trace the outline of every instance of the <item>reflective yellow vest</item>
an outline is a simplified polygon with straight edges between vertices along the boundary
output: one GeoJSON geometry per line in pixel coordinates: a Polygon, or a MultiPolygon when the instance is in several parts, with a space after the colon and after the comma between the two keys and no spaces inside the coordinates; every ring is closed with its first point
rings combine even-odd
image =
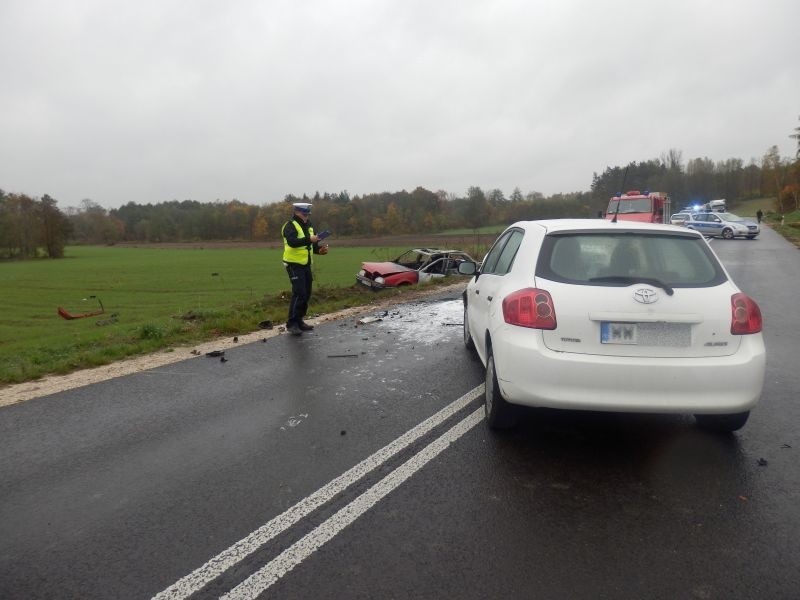
{"type": "MultiPolygon", "coordinates": [[[[283,233],[283,228],[282,233],[284,244],[283,262],[285,262],[305,265],[312,261],[313,251],[310,242],[307,246],[295,247],[291,247],[283,233]]],[[[294,218],[290,222],[293,224],[297,232],[298,238],[304,237],[305,235],[301,226],[294,218]]],[[[308,226],[308,237],[314,235],[313,226],[308,226]]]]}

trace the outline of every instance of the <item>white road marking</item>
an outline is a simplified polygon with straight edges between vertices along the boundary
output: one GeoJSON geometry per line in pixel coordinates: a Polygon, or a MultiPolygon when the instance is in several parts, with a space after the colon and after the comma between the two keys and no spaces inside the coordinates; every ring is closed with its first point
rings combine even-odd
{"type": "Polygon", "coordinates": [[[483,392],[484,386],[481,384],[353,467],[327,484],[216,556],[194,571],[155,596],[152,600],[183,600],[199,590],[211,581],[256,551],[266,543],[330,500],[335,496],[423,436],[473,401],[483,392]]]}
{"type": "Polygon", "coordinates": [[[482,420],[484,409],[480,408],[473,412],[349,504],[343,508],[283,552],[224,596],[222,600],[247,600],[254,599],[363,514],[443,451],[482,420]]]}
{"type": "Polygon", "coordinates": [[[302,414],[290,417],[287,423],[290,427],[296,427],[306,419],[308,418],[309,414],[302,414]]]}

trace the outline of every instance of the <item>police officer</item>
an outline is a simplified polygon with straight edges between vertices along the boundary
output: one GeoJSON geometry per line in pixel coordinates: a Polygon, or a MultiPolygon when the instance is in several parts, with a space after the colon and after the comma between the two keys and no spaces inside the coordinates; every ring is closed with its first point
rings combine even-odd
{"type": "Polygon", "coordinates": [[[294,215],[292,219],[286,222],[282,230],[284,245],[283,262],[291,283],[292,291],[286,328],[292,335],[300,335],[305,331],[313,330],[313,326],[304,322],[312,290],[312,254],[327,254],[328,250],[327,244],[320,245],[320,239],[315,233],[309,219],[312,205],[308,203],[293,203],[294,215]]]}

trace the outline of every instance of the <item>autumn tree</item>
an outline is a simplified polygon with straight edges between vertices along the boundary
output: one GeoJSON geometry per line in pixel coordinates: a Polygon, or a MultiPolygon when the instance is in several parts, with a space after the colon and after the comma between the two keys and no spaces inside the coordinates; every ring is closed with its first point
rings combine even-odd
{"type": "Polygon", "coordinates": [[[71,229],[71,225],[68,219],[57,207],[57,202],[46,193],[41,199],[39,203],[39,216],[41,224],[40,230],[41,240],[48,258],[63,258],[65,248],[71,229]]]}
{"type": "MultiPolygon", "coordinates": [[[[797,145],[796,154],[796,158],[800,159],[800,126],[794,128],[795,133],[790,135],[789,137],[796,140],[797,145]]],[[[797,118],[800,119],[800,117],[797,118]]]]}
{"type": "Polygon", "coordinates": [[[122,221],[110,215],[106,209],[90,199],[84,199],[79,207],[71,207],[65,210],[71,226],[71,238],[74,242],[90,244],[113,244],[123,239],[125,227],[122,221]]]}
{"type": "Polygon", "coordinates": [[[787,166],[787,182],[781,190],[778,199],[778,205],[789,211],[800,211],[800,160],[796,160],[792,164],[787,166]]]}
{"type": "Polygon", "coordinates": [[[270,222],[267,215],[267,212],[262,206],[258,211],[252,227],[252,237],[256,240],[265,240],[269,238],[269,234],[270,222]]]}
{"type": "Polygon", "coordinates": [[[57,258],[63,257],[70,230],[70,224],[67,218],[57,207],[56,201],[48,195],[38,200],[24,194],[6,194],[0,190],[0,247],[4,256],[10,258],[36,258],[42,249],[46,257],[57,258]]]}
{"type": "Polygon", "coordinates": [[[37,250],[37,243],[41,236],[39,228],[39,212],[37,208],[37,202],[32,198],[24,194],[6,194],[0,206],[0,229],[3,233],[4,238],[1,243],[6,250],[6,256],[14,258],[31,258],[36,256],[37,250]]]}
{"type": "Polygon", "coordinates": [[[788,161],[784,161],[781,157],[777,146],[774,145],[770,147],[762,158],[762,194],[776,197],[776,210],[781,213],[786,211],[781,193],[787,182],[789,167],[788,161]]]}
{"type": "Polygon", "coordinates": [[[477,229],[484,225],[488,224],[489,206],[487,199],[480,187],[473,186],[468,189],[467,198],[467,211],[466,218],[468,226],[474,229],[477,229]]]}

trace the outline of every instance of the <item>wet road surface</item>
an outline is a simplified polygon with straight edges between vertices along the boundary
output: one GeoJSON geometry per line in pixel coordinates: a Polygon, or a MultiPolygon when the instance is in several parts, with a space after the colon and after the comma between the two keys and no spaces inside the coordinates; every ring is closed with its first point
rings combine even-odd
{"type": "Polygon", "coordinates": [[[800,321],[796,309],[800,272],[797,252],[768,229],[757,241],[712,242],[739,286],[761,304],[769,358],[764,396],[745,428],[733,436],[716,436],[697,430],[691,417],[527,411],[519,429],[500,435],[488,432],[479,409],[483,370],[461,344],[461,302],[458,293],[365,315],[383,319],[360,326],[357,317],[326,323],[301,338],[283,336],[226,350],[227,362],[202,357],[0,409],[0,598],[264,597],[269,598],[797,598],[800,587],[800,471],[797,467],[800,375],[796,358],[800,321]]]}

